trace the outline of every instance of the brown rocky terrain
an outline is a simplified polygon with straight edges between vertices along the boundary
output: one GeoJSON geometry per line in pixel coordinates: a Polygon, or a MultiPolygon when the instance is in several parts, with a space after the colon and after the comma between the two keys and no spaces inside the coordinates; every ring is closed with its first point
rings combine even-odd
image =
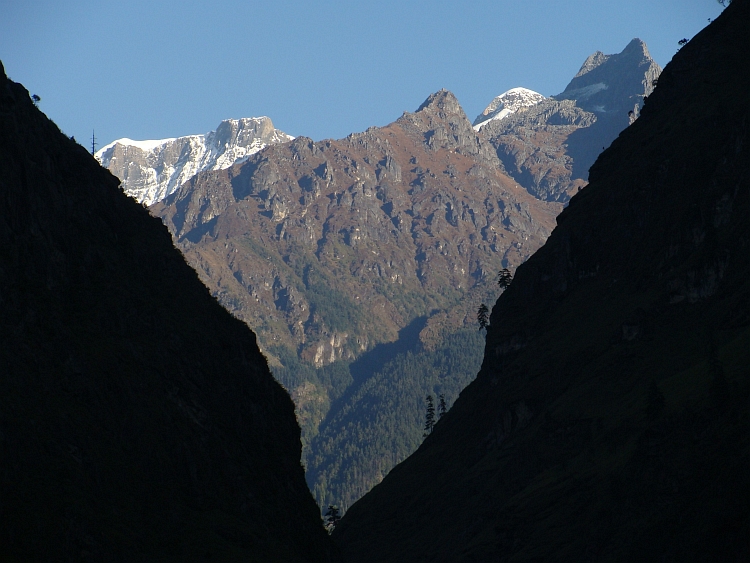
{"type": "Polygon", "coordinates": [[[514,281],[493,307],[482,369],[419,449],[349,510],[333,534],[348,561],[740,561],[749,560],[750,492],[750,370],[750,108],[746,102],[750,84],[750,1],[734,0],[721,16],[684,46],[666,67],[638,119],[595,161],[587,186],[570,201],[545,245],[518,269],[514,281]]]}
{"type": "Polygon", "coordinates": [[[103,169],[85,149],[67,137],[35,107],[26,89],[8,80],[0,64],[0,454],[0,561],[325,561],[338,559],[306,484],[300,460],[301,444],[292,401],[271,375],[251,331],[216,303],[173,245],[166,227],[119,189],[119,180],[103,169]]]}
{"type": "MultiPolygon", "coordinates": [[[[301,137],[288,144],[270,147],[247,162],[222,172],[198,175],[151,211],[165,221],[186,256],[224,306],[256,329],[267,353],[273,354],[273,346],[285,345],[316,366],[355,357],[380,342],[394,340],[402,327],[436,309],[451,310],[469,292],[491,287],[498,269],[520,265],[547,237],[561,206],[537,201],[499,170],[499,162],[489,146],[481,142],[453,95],[443,90],[429,98],[415,114],[408,113],[389,126],[351,135],[343,140],[317,142],[301,137]]],[[[459,327],[468,318],[473,324],[474,306],[465,306],[454,318],[459,327]]]]}

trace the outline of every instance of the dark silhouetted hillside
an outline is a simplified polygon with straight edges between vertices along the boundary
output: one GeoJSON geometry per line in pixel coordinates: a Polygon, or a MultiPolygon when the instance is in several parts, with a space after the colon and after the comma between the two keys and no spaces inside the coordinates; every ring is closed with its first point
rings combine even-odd
{"type": "Polygon", "coordinates": [[[271,377],[251,331],[219,306],[173,246],[165,226],[117,188],[120,182],[36,109],[23,86],[10,82],[2,71],[0,78],[0,561],[325,561],[337,558],[305,482],[300,460],[300,432],[294,417],[292,400],[271,377]]]}
{"type": "Polygon", "coordinates": [[[348,561],[741,561],[750,559],[749,385],[750,375],[750,38],[750,1],[734,0],[723,15],[681,49],[662,74],[639,119],[619,136],[590,169],[589,186],[573,197],[546,244],[524,264],[493,309],[482,370],[420,448],[347,512],[334,534],[348,561]]]}

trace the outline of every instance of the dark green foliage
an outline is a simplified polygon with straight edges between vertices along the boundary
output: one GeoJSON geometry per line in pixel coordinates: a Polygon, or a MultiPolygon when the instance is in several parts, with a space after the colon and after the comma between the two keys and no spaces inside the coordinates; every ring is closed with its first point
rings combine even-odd
{"type": "Polygon", "coordinates": [[[418,448],[421,443],[425,412],[424,399],[427,394],[457,396],[474,377],[480,366],[484,337],[473,330],[465,329],[446,336],[442,347],[432,351],[421,349],[400,352],[363,380],[358,372],[351,374],[354,382],[341,398],[332,403],[331,411],[320,426],[319,434],[313,438],[306,459],[308,484],[321,507],[337,502],[345,509],[380,481],[397,464],[418,448]]]}
{"type": "Polygon", "coordinates": [[[335,288],[333,281],[318,268],[309,264],[305,271],[303,278],[306,290],[306,295],[310,303],[313,315],[319,315],[328,328],[339,331],[357,329],[359,325],[365,323],[365,315],[361,307],[356,306],[349,297],[335,288]]]}
{"type": "Polygon", "coordinates": [[[310,442],[317,433],[320,421],[324,419],[329,411],[332,402],[341,397],[352,381],[348,363],[339,361],[317,369],[309,364],[300,360],[296,354],[283,346],[272,348],[271,352],[281,361],[282,365],[271,367],[274,376],[288,391],[293,393],[296,389],[305,388],[310,395],[303,401],[297,400],[297,419],[301,427],[303,448],[306,453],[310,442]]]}

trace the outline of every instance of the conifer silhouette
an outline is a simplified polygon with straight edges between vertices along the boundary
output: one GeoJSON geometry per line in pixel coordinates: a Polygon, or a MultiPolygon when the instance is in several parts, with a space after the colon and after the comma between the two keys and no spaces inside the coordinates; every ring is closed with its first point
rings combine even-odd
{"type": "Polygon", "coordinates": [[[432,395],[428,395],[426,398],[426,402],[427,406],[426,411],[426,416],[424,429],[423,438],[426,438],[432,431],[434,427],[435,423],[435,410],[434,401],[432,395]]]}

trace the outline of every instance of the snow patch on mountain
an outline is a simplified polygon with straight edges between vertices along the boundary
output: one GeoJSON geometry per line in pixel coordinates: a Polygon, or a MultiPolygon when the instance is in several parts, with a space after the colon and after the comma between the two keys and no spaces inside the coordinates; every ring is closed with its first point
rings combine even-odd
{"type": "Polygon", "coordinates": [[[583,87],[582,88],[566,90],[565,94],[568,96],[568,99],[583,100],[590,98],[591,96],[609,88],[607,84],[601,82],[583,87]]]}
{"type": "Polygon", "coordinates": [[[521,87],[513,88],[494,98],[484,111],[476,118],[473,124],[474,129],[479,131],[487,122],[502,119],[512,114],[537,104],[545,99],[544,96],[534,91],[521,87]]]}
{"type": "Polygon", "coordinates": [[[177,138],[172,138],[156,140],[146,140],[138,141],[127,138],[123,138],[114,141],[103,147],[97,152],[97,155],[106,151],[117,143],[128,146],[138,148],[144,151],[150,151],[162,145],[175,140],[177,138]]]}
{"type": "Polygon", "coordinates": [[[200,171],[224,169],[244,160],[269,145],[291,141],[294,137],[276,129],[268,117],[224,120],[214,131],[204,134],[157,140],[136,141],[125,138],[117,140],[100,149],[95,155],[100,164],[121,179],[123,190],[140,202],[149,205],[161,200],[176,191],[178,187],[200,171]]]}

